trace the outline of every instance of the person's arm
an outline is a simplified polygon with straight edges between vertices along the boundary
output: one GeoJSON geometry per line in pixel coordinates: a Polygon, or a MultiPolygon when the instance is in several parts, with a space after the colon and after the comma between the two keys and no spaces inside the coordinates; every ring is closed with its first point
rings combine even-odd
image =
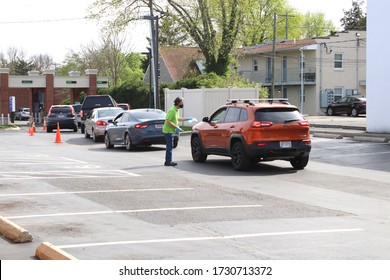
{"type": "Polygon", "coordinates": [[[166,121],[168,124],[169,125],[174,128],[178,128],[178,126],[177,126],[170,120],[166,119],[166,121]]]}

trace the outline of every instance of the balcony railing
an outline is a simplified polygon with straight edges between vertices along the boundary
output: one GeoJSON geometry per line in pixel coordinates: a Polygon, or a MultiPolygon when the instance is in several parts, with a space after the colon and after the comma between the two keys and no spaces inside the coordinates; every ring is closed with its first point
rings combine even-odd
{"type": "MultiPolygon", "coordinates": [[[[301,69],[297,68],[289,68],[287,69],[279,69],[275,70],[274,81],[274,85],[297,85],[301,84],[301,69]]],[[[247,71],[243,70],[238,73],[250,82],[254,82],[263,84],[265,86],[270,86],[272,82],[272,77],[271,72],[266,70],[254,71],[247,71]]],[[[305,85],[316,85],[316,68],[312,67],[313,68],[304,68],[303,73],[303,81],[305,85]]]]}

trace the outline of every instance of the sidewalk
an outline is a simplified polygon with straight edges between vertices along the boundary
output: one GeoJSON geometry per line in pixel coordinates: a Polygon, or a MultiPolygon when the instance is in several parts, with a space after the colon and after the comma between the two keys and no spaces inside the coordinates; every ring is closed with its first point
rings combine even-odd
{"type": "Polygon", "coordinates": [[[348,137],[352,138],[357,141],[363,141],[372,142],[385,143],[389,142],[390,138],[390,134],[386,134],[370,133],[366,132],[366,117],[364,116],[359,117],[337,116],[306,116],[305,119],[309,120],[310,124],[310,128],[311,134],[315,137],[330,138],[337,139],[341,139],[344,137],[348,137]]]}

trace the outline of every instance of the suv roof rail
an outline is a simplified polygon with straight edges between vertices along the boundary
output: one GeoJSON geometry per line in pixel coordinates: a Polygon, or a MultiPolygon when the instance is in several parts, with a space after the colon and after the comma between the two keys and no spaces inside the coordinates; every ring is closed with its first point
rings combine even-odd
{"type": "Polygon", "coordinates": [[[228,102],[227,105],[229,104],[242,103],[246,103],[250,105],[255,105],[254,101],[255,102],[264,102],[266,101],[270,103],[270,104],[275,103],[279,103],[287,105],[290,105],[287,98],[261,98],[257,99],[227,99],[228,102]]]}

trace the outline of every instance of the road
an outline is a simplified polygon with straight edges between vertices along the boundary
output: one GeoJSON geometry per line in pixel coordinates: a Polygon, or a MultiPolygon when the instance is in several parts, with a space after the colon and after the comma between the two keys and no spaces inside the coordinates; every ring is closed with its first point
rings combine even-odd
{"type": "Polygon", "coordinates": [[[108,151],[102,143],[95,143],[79,133],[61,131],[62,143],[54,143],[56,133],[46,133],[39,128],[35,136],[29,136],[25,128],[19,131],[0,131],[0,214],[31,232],[34,238],[32,243],[14,244],[3,237],[0,238],[0,260],[34,260],[35,250],[41,242],[50,242],[79,259],[98,260],[161,260],[252,260],[377,260],[390,258],[390,144],[355,142],[349,139],[340,140],[313,138],[313,148],[309,165],[303,170],[295,172],[287,162],[278,161],[258,164],[249,172],[234,171],[228,158],[212,156],[203,164],[194,163],[191,158],[188,136],[182,136],[178,148],[174,150],[174,160],[180,164],[176,167],[163,167],[165,146],[145,147],[131,153],[120,147],[108,151]]]}

